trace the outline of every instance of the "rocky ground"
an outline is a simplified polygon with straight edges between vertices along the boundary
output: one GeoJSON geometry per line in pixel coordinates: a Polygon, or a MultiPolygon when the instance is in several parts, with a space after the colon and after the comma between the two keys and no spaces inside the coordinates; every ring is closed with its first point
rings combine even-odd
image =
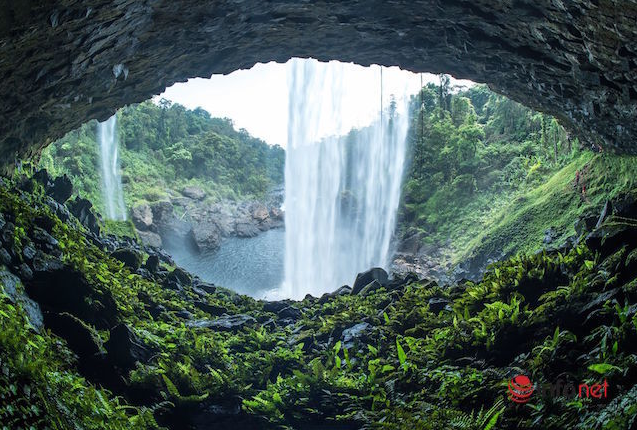
{"type": "Polygon", "coordinates": [[[155,249],[100,235],[94,228],[91,207],[66,200],[70,194],[68,180],[39,177],[0,183],[0,416],[9,428],[48,428],[54,422],[58,428],[127,429],[166,427],[172,429],[486,429],[630,429],[637,418],[637,203],[631,195],[610,202],[595,223],[586,220],[578,245],[513,258],[491,266],[479,281],[446,286],[411,275],[391,280],[381,268],[359,274],[354,284],[318,298],[307,296],[303,301],[259,301],[204,282],[173,265],[170,258],[155,249]],[[522,373],[540,387],[562,380],[568,384],[606,382],[610,388],[605,398],[576,398],[574,393],[535,393],[529,405],[519,405],[507,398],[507,380],[522,373]]]}
{"type": "Polygon", "coordinates": [[[274,190],[263,201],[251,200],[238,202],[234,201],[209,202],[204,191],[196,187],[186,187],[179,194],[175,193],[170,199],[132,207],[132,219],[140,239],[146,245],[158,248],[183,247],[198,252],[217,250],[224,236],[251,237],[273,228],[281,228],[284,224],[284,215],[281,207],[283,200],[283,190],[274,190]]]}

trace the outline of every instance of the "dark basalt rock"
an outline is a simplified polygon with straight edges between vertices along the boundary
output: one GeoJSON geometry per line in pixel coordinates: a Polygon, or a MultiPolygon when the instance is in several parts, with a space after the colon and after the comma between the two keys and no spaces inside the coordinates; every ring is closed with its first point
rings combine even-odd
{"type": "Polygon", "coordinates": [[[70,211],[80,222],[83,225],[91,232],[97,235],[100,233],[100,226],[97,217],[92,209],[92,204],[89,200],[77,197],[68,202],[66,204],[70,211]]]}
{"type": "Polygon", "coordinates": [[[277,312],[277,316],[281,319],[286,319],[297,320],[301,318],[303,314],[301,310],[297,308],[291,306],[287,306],[277,312]]]}
{"type": "Polygon", "coordinates": [[[172,281],[176,283],[181,286],[190,286],[192,283],[192,279],[189,273],[178,267],[171,272],[167,275],[167,280],[172,281]]]}
{"type": "Polygon", "coordinates": [[[343,295],[347,295],[351,294],[352,290],[350,286],[345,285],[340,287],[336,290],[330,293],[326,293],[321,296],[318,300],[319,305],[320,304],[324,304],[329,300],[338,296],[343,295]]]}
{"type": "Polygon", "coordinates": [[[144,363],[150,358],[151,354],[148,348],[144,345],[131,328],[124,324],[119,324],[110,330],[110,338],[104,345],[107,351],[107,358],[116,365],[123,368],[129,369],[133,368],[136,362],[144,363]]]}
{"type": "Polygon", "coordinates": [[[122,262],[133,271],[138,270],[141,266],[142,259],[142,255],[136,251],[132,249],[128,248],[121,248],[111,252],[110,256],[122,262]]]}
{"type": "Polygon", "coordinates": [[[447,2],[427,0],[380,2],[373,5],[363,1],[312,3],[283,1],[253,2],[176,0],[153,2],[91,3],[90,9],[84,4],[53,0],[8,6],[0,10],[0,58],[6,59],[0,67],[0,98],[4,101],[0,134],[1,171],[9,174],[15,161],[37,154],[41,148],[92,118],[105,121],[118,107],[148,99],[176,81],[248,68],[259,62],[284,61],[293,56],[401,67],[416,72],[450,73],[456,77],[489,83],[493,89],[527,105],[555,115],[583,141],[599,141],[608,149],[632,153],[637,151],[634,114],[637,103],[635,65],[637,54],[631,47],[636,45],[635,4],[584,0],[554,3],[528,0],[515,1],[447,2]]]}
{"type": "Polygon", "coordinates": [[[6,265],[10,265],[12,261],[12,257],[11,256],[7,250],[3,248],[0,248],[0,263],[6,265]]]}
{"type": "Polygon", "coordinates": [[[220,316],[227,312],[227,310],[225,307],[211,304],[201,301],[194,301],[193,304],[194,306],[211,315],[212,316],[220,316]]]}
{"type": "Polygon", "coordinates": [[[36,255],[33,265],[33,279],[25,282],[26,291],[32,299],[36,301],[44,311],[59,313],[67,312],[99,329],[110,328],[116,324],[117,316],[117,305],[110,291],[100,291],[94,288],[86,278],[84,274],[68,266],[64,265],[55,258],[36,255]]]}
{"type": "Polygon", "coordinates": [[[286,300],[281,300],[283,301],[269,301],[264,303],[263,306],[263,310],[266,312],[277,313],[286,308],[290,306],[290,301],[286,300]]]}
{"type": "Polygon", "coordinates": [[[73,192],[73,185],[65,173],[63,176],[58,177],[53,181],[52,185],[46,187],[45,192],[53,198],[57,202],[61,204],[65,203],[71,196],[73,192]]]}
{"type": "Polygon", "coordinates": [[[451,301],[445,298],[433,297],[428,300],[429,310],[435,314],[437,314],[443,310],[451,310],[449,304],[450,306],[451,301]]]}
{"type": "Polygon", "coordinates": [[[380,286],[386,285],[388,281],[388,274],[384,269],[376,267],[368,270],[357,275],[356,279],[352,288],[351,294],[356,295],[364,288],[374,281],[377,281],[380,286]]]}
{"type": "Polygon", "coordinates": [[[157,273],[160,267],[160,261],[158,256],[156,255],[150,255],[147,259],[145,263],[145,268],[152,274],[157,273]]]}
{"type": "Polygon", "coordinates": [[[44,325],[42,313],[38,304],[26,295],[20,285],[20,279],[11,273],[5,270],[0,270],[0,284],[2,284],[4,293],[8,296],[10,301],[15,304],[19,302],[26,314],[30,323],[37,331],[41,331],[44,325]]]}
{"type": "Polygon", "coordinates": [[[102,351],[101,341],[95,332],[82,321],[76,317],[66,312],[60,313],[50,312],[46,312],[44,316],[45,325],[54,333],[67,341],[69,347],[82,359],[98,354],[102,351]]]}
{"type": "Polygon", "coordinates": [[[243,314],[238,314],[234,315],[224,315],[214,320],[202,320],[188,321],[187,326],[195,328],[206,328],[214,330],[227,331],[238,331],[245,327],[254,325],[257,321],[251,316],[243,314]]]}

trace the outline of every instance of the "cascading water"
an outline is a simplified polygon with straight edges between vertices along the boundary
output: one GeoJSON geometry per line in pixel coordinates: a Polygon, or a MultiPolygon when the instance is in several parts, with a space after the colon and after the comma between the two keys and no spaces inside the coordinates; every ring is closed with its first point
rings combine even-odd
{"type": "Polygon", "coordinates": [[[348,87],[343,78],[342,65],[334,62],[323,63],[313,60],[293,60],[289,67],[289,116],[285,174],[285,279],[280,296],[298,298],[308,293],[318,295],[352,282],[357,273],[375,266],[387,267],[391,256],[391,240],[395,226],[405,158],[408,123],[407,107],[408,97],[404,94],[394,102],[369,126],[345,136],[320,137],[326,123],[340,135],[340,122],[343,112],[343,93],[348,87]]]}
{"type": "Polygon", "coordinates": [[[97,129],[97,135],[100,148],[103,192],[103,195],[107,218],[115,220],[126,220],[126,215],[121,178],[119,172],[117,121],[117,116],[114,115],[106,121],[98,124],[97,129]]]}

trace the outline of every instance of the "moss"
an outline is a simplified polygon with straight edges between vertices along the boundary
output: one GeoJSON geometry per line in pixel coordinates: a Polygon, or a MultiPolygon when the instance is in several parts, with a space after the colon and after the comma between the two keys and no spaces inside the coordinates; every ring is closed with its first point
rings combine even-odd
{"type": "MultiPolygon", "coordinates": [[[[235,331],[217,331],[189,325],[175,313],[187,309],[196,320],[216,318],[193,305],[200,298],[188,287],[176,292],[136,275],[89,242],[76,222],[61,223],[35,194],[25,197],[0,187],[0,210],[19,217],[28,237],[35,218],[45,216],[53,221],[53,233],[63,251],[63,262],[82,273],[93,290],[114,297],[118,320],[128,325],[146,348],[153,351],[153,358],[122,375],[126,382],[122,392],[113,393],[97,388],[78,374],[77,362],[62,341],[50,333],[36,333],[29,327],[19,306],[0,300],[0,380],[0,411],[11,418],[11,428],[27,427],[44,428],[45,421],[55,428],[71,428],[71,421],[83,428],[151,428],[155,425],[152,412],[174,428],[188,428],[190,419],[208,408],[226,405],[242,408],[235,422],[243,428],[297,428],[307,421],[330,428],[438,429],[443,428],[481,428],[492,420],[500,429],[533,428],[538,421],[547,429],[582,428],[606,407],[600,404],[533,397],[534,408],[524,415],[503,399],[513,367],[528,374],[535,383],[550,382],[566,371],[579,381],[609,378],[617,404],[632,404],[632,395],[620,377],[622,372],[634,372],[637,331],[628,311],[636,299],[634,284],[621,261],[637,247],[637,243],[624,243],[610,254],[604,276],[593,252],[582,246],[563,252],[548,252],[511,258],[490,268],[482,281],[450,289],[423,282],[412,282],[391,291],[381,288],[366,295],[344,295],[323,302],[308,300],[294,304],[303,311],[297,323],[288,324],[263,311],[263,303],[220,290],[206,297],[207,302],[227,309],[228,314],[247,314],[260,323],[235,331]],[[370,332],[345,344],[342,331],[362,321],[368,323],[370,332]],[[429,299],[448,298],[451,309],[431,313],[429,299]],[[623,287],[609,291],[603,288],[609,278],[623,287]],[[149,310],[160,305],[166,310],[152,316],[149,310]],[[142,401],[130,393],[144,393],[142,401]],[[601,376],[590,368],[609,372],[601,376]],[[127,396],[133,407],[117,395],[127,396]],[[612,300],[624,305],[613,308],[612,300]]],[[[619,416],[611,422],[625,422],[626,417],[619,416]]]]}

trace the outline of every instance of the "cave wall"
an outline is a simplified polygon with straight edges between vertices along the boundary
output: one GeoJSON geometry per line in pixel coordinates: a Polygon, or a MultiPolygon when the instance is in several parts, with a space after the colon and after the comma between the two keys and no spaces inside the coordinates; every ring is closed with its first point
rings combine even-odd
{"type": "Polygon", "coordinates": [[[146,0],[140,1],[0,0],[0,118],[0,170],[8,172],[15,160],[32,156],[47,144],[90,119],[104,120],[123,105],[147,99],[175,82],[250,67],[257,62],[284,61],[293,56],[371,64],[396,65],[417,72],[449,73],[456,77],[488,83],[492,89],[539,110],[553,114],[582,139],[618,152],[637,153],[637,18],[637,1],[585,0],[432,0],[354,1],[146,0]]]}

